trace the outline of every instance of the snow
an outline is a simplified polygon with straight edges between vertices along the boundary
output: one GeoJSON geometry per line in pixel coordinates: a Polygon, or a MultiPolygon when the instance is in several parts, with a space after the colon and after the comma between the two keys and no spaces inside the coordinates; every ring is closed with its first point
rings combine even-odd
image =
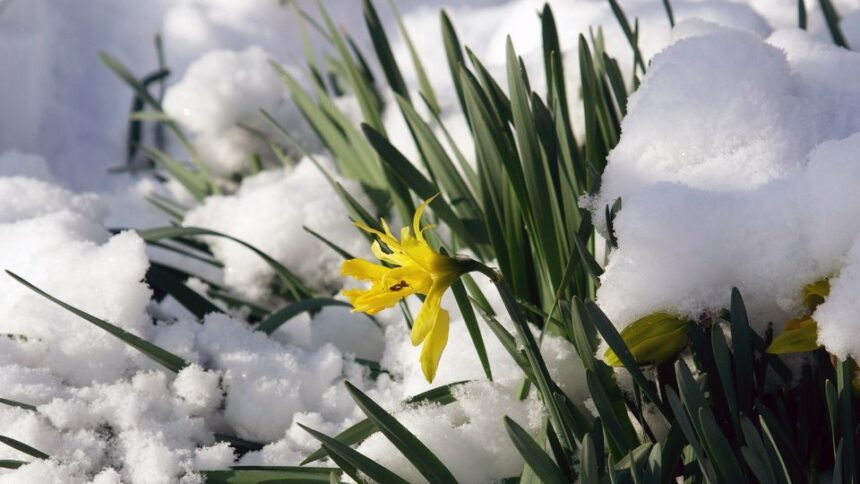
{"type": "MultiPolygon", "coordinates": [[[[362,254],[368,251],[367,244],[351,225],[346,209],[323,174],[310,159],[303,159],[293,168],[270,170],[245,178],[235,194],[209,197],[199,206],[188,213],[184,220],[184,225],[208,228],[228,234],[253,245],[283,264],[314,289],[339,289],[340,256],[303,230],[304,225],[331,240],[353,254],[362,254]]],[[[269,287],[275,276],[270,266],[256,254],[233,241],[211,237],[208,242],[216,256],[225,263],[224,282],[241,294],[254,299],[263,299],[271,293],[269,287]]],[[[356,183],[339,179],[358,200],[364,200],[356,183]]],[[[325,169],[331,171],[334,165],[322,157],[319,161],[325,169]]]]}
{"type": "MultiPolygon", "coordinates": [[[[276,162],[265,143],[249,131],[239,126],[239,122],[264,133],[272,140],[278,139],[277,131],[259,110],[264,109],[282,126],[289,126],[292,134],[306,150],[319,151],[319,143],[290,98],[287,88],[269,62],[272,57],[259,47],[252,47],[242,51],[217,50],[209,51],[191,64],[182,79],[167,90],[163,104],[165,112],[196,137],[194,144],[203,160],[215,175],[222,177],[250,173],[250,156],[255,153],[265,156],[270,165],[276,162]]],[[[293,76],[301,77],[297,70],[291,68],[293,76]]]]}
{"type": "MultiPolygon", "coordinates": [[[[859,55],[826,45],[798,31],[778,31],[766,43],[740,32],[726,30],[681,40],[655,58],[643,84],[630,103],[630,111],[622,126],[622,140],[610,156],[597,208],[621,195],[624,205],[614,225],[620,248],[611,253],[598,294],[598,303],[619,328],[654,311],[666,311],[695,318],[727,306],[731,287],[739,287],[754,324],[761,331],[772,321],[780,331],[783,321],[799,315],[802,286],[839,273],[858,233],[856,218],[857,154],[860,127],[858,85],[846,76],[835,82],[833,72],[848,73],[860,66],[859,55]],[[747,65],[743,78],[719,74],[728,68],[738,72],[747,65]]],[[[834,341],[826,336],[828,322],[822,321],[823,341],[834,341]]]]}
{"type": "MultiPolygon", "coordinates": [[[[301,33],[292,10],[276,0],[148,2],[145,7],[130,3],[19,0],[0,2],[0,76],[0,269],[11,269],[49,293],[186,359],[192,364],[175,375],[98,328],[39,297],[3,273],[0,284],[0,397],[35,405],[38,411],[0,405],[0,432],[52,455],[43,462],[1,445],[0,458],[34,461],[15,471],[0,471],[0,482],[202,483],[200,472],[238,465],[295,465],[319,445],[298,423],[332,435],[363,418],[342,383],[347,379],[399,418],[464,482],[491,482],[516,475],[524,465],[500,421],[505,414],[535,433],[546,416],[534,393],[522,401],[515,397],[525,376],[489,330],[480,325],[495,379],[487,381],[454,298],[447,293],[442,305],[451,312],[451,333],[434,386],[474,379],[454,389],[457,400],[449,405],[403,405],[406,397],[428,390],[402,314],[395,309],[372,319],[335,305],[293,318],[270,336],[253,330],[245,312],[214,313],[198,320],[172,298],[156,303],[144,278],[152,259],[187,269],[265,308],[278,309],[285,303],[271,291],[277,276],[258,255],[231,240],[203,238],[224,270],[207,269],[148,247],[135,232],[110,229],[167,226],[171,220],[144,200],[156,193],[185,207],[182,224],[220,231],[252,244],[285,265],[317,293],[339,298],[341,257],[303,229],[309,227],[357,256],[369,256],[367,243],[351,225],[347,211],[316,164],[288,147],[295,164],[283,166],[245,124],[281,143],[258,109],[265,108],[363,205],[369,206],[358,184],[339,176],[268,61],[278,61],[305,83],[301,33]],[[107,50],[141,77],[158,67],[153,36],[161,31],[171,73],[163,102],[225,191],[197,203],[175,182],[141,174],[108,174],[106,169],[124,165],[131,91],[98,61],[98,51],[107,50]],[[263,449],[240,457],[214,434],[227,434],[264,444],[263,449]],[[259,154],[266,169],[256,174],[248,159],[259,154]],[[365,361],[378,362],[384,371],[372,378],[365,361]]],[[[814,313],[821,342],[834,355],[860,357],[860,338],[855,331],[860,272],[860,55],[831,46],[816,2],[809,2],[810,34],[795,29],[796,3],[788,0],[672,1],[678,26],[671,30],[660,1],[623,1],[629,19],[639,19],[641,48],[650,68],[632,98],[598,196],[588,200],[603,231],[603,207],[621,196],[624,205],[614,224],[620,247],[610,253],[597,301],[619,328],[653,311],[667,311],[697,318],[727,306],[731,287],[739,286],[757,330],[799,315],[802,286],[829,276],[832,294],[814,313]]],[[[438,6],[445,5],[461,38],[494,73],[504,73],[506,36],[510,34],[538,93],[544,83],[537,4],[529,0],[432,1],[399,4],[442,104],[441,118],[470,163],[475,161],[471,136],[454,94],[439,31],[438,6]]],[[[564,49],[570,101],[578,117],[577,37],[597,25],[629,80],[633,55],[606,1],[552,1],[564,49]]],[[[570,343],[548,334],[541,345],[549,372],[575,404],[588,407],[584,372],[570,343]]],[[[379,434],[363,442],[357,449],[413,482],[421,475],[379,434]]],[[[419,156],[390,92],[381,93],[387,101],[384,123],[394,142],[416,165],[419,156]]],[[[359,1],[325,2],[337,24],[368,46],[359,1]]],[[[855,0],[836,1],[849,44],[860,45],[860,14],[855,0]]],[[[404,41],[391,29],[392,48],[410,85],[417,82],[404,41]]],[[[354,97],[333,100],[352,121],[362,118],[354,97]]],[[[475,278],[494,308],[505,314],[491,283],[475,278]]],[[[325,40],[309,29],[320,61],[324,61],[325,40]]],[[[179,159],[188,157],[175,142],[165,148],[179,159]]],[[[208,285],[198,278],[187,284],[202,294],[208,285]]],[[[392,25],[390,12],[377,1],[385,25],[392,25]]],[[[413,314],[421,304],[415,297],[407,303],[413,314]]]]}

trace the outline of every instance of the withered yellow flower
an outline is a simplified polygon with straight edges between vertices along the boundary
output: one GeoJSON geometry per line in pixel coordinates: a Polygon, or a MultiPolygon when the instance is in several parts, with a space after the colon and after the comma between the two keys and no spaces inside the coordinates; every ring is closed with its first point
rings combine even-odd
{"type": "Polygon", "coordinates": [[[454,258],[440,254],[433,250],[423,236],[423,231],[433,227],[420,227],[422,213],[434,198],[430,198],[417,208],[413,218],[411,232],[409,227],[402,228],[399,240],[392,234],[385,220],[381,221],[384,232],[356,222],[357,227],[378,237],[371,247],[373,254],[380,260],[393,266],[389,267],[362,259],[353,259],[343,262],[341,274],[372,283],[369,288],[346,290],[342,292],[353,306],[353,310],[373,314],[393,306],[399,301],[413,294],[426,295],[423,304],[414,322],[411,334],[412,344],[416,346],[423,344],[420,357],[421,368],[429,383],[434,379],[442,353],[447,343],[449,328],[449,312],[441,308],[441,300],[444,293],[463,273],[462,265],[454,258]],[[383,250],[380,241],[387,249],[383,250]]]}

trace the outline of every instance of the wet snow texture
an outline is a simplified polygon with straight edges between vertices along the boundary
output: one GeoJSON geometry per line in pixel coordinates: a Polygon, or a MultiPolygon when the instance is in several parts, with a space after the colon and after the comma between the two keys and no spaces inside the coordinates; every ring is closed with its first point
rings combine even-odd
{"type": "MultiPolygon", "coordinates": [[[[454,390],[458,401],[447,406],[402,407],[401,400],[428,389],[400,313],[383,313],[376,321],[339,307],[296,318],[267,338],[237,315],[212,314],[198,322],[173,301],[155,302],[144,278],[151,257],[165,261],[132,232],[112,233],[105,228],[167,225],[167,218],[147,205],[142,195],[173,195],[190,207],[183,222],[223,231],[260,247],[317,289],[338,289],[338,256],[302,229],[305,225],[361,256],[367,249],[325,178],[307,158],[284,169],[261,141],[237,124],[276,134],[258,111],[262,106],[312,151],[319,147],[268,63],[272,58],[300,76],[300,34],[291,11],[274,0],[147,2],[146,8],[118,2],[85,8],[70,0],[0,1],[0,54],[10,68],[0,68],[0,268],[13,270],[57,297],[176,353],[193,364],[175,376],[100,330],[36,296],[4,274],[0,280],[0,397],[36,405],[38,412],[0,405],[0,433],[30,444],[53,457],[0,474],[0,482],[200,483],[198,471],[235,465],[295,465],[317,446],[297,422],[332,435],[362,417],[340,382],[348,379],[394,413],[465,482],[490,482],[517,474],[523,466],[499,419],[506,414],[536,432],[544,416],[538,401],[514,398],[523,376],[491,333],[483,333],[496,379],[487,383],[454,300],[447,294],[442,304],[451,312],[451,336],[435,385],[477,379],[454,390]],[[171,75],[163,105],[189,134],[202,159],[230,192],[196,203],[174,183],[105,175],[107,167],[123,165],[130,91],[98,62],[97,51],[107,49],[140,76],[158,67],[151,36],[161,30],[171,75]],[[216,432],[268,444],[239,459],[216,432]],[[372,380],[359,359],[378,361],[387,372],[372,380]],[[249,158],[258,153],[268,170],[253,176],[249,158]],[[241,184],[231,185],[234,174],[247,175],[241,184]]],[[[860,162],[860,63],[857,55],[828,45],[817,2],[808,2],[811,36],[795,30],[796,2],[783,0],[672,2],[679,25],[671,31],[659,1],[632,0],[623,4],[629,18],[638,17],[643,54],[654,59],[638,93],[631,99],[621,141],[611,155],[601,194],[590,202],[597,212],[620,196],[625,202],[614,227],[621,246],[610,255],[598,301],[619,327],[658,309],[694,316],[726,305],[730,286],[740,286],[757,327],[796,315],[802,285],[832,276],[832,295],[816,312],[822,343],[836,354],[860,356],[855,319],[860,278],[859,210],[860,162]]],[[[492,72],[503,72],[505,36],[510,33],[539,93],[543,79],[539,24],[534,1],[476,0],[447,7],[464,44],[471,46],[492,72]]],[[[405,19],[441,98],[443,121],[468,158],[473,156],[470,137],[452,91],[438,27],[438,1],[404,3],[405,19]]],[[[562,34],[571,100],[575,104],[579,85],[576,38],[594,24],[603,26],[608,50],[621,60],[633,58],[606,1],[551,1],[562,34]]],[[[272,270],[251,252],[231,241],[206,239],[225,270],[205,274],[260,305],[272,305],[272,270]]],[[[581,368],[571,345],[550,335],[542,346],[551,373],[576,403],[586,398],[581,368]]],[[[358,448],[412,482],[420,475],[379,435],[358,448]]],[[[358,1],[325,2],[336,19],[367,46],[358,1]]],[[[396,109],[387,111],[384,119],[395,144],[415,161],[418,154],[396,109]]],[[[860,46],[859,6],[849,0],[837,2],[849,42],[860,46]]],[[[405,45],[397,40],[393,49],[412,85],[416,82],[405,45]]],[[[8,447],[0,447],[0,459],[34,460],[8,447]]],[[[360,118],[353,98],[335,100],[354,119],[360,118]]],[[[480,282],[493,304],[501,309],[490,285],[480,282]]],[[[350,192],[361,198],[357,185],[341,180],[350,192]]]]}

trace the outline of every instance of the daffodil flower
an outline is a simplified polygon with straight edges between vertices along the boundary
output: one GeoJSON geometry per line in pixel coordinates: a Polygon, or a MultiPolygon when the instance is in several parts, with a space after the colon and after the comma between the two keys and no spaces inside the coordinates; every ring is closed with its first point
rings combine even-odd
{"type": "MultiPolygon", "coordinates": [[[[675,356],[687,343],[687,333],[688,325],[686,321],[663,312],[658,312],[644,317],[632,323],[623,329],[620,334],[637,363],[642,365],[649,364],[657,365],[666,361],[675,356]]],[[[604,355],[604,361],[611,366],[622,366],[621,362],[613,350],[609,348],[604,355]]]]}
{"type": "Polygon", "coordinates": [[[773,354],[783,354],[814,351],[822,346],[817,343],[817,323],[811,316],[819,305],[824,302],[829,295],[830,289],[830,281],[826,278],[804,286],[803,295],[803,302],[808,311],[809,315],[796,319],[791,319],[785,323],[785,331],[775,338],[767,348],[767,352],[773,354]]]}
{"type": "Polygon", "coordinates": [[[437,253],[432,249],[423,236],[423,231],[433,226],[421,228],[420,223],[423,212],[433,199],[427,200],[417,208],[412,224],[413,235],[408,227],[402,228],[399,240],[393,235],[385,221],[381,221],[384,232],[356,222],[357,227],[378,237],[379,241],[374,241],[371,247],[374,256],[392,267],[388,267],[362,259],[353,259],[343,262],[341,274],[372,283],[369,288],[346,290],[342,292],[353,306],[353,310],[373,314],[393,306],[401,300],[413,294],[420,294],[426,296],[414,323],[411,334],[411,343],[416,346],[423,344],[420,357],[421,368],[429,383],[434,379],[442,353],[447,343],[449,328],[449,312],[441,308],[441,299],[446,290],[465,272],[464,267],[457,259],[437,253]],[[386,247],[387,251],[383,250],[380,242],[386,247]]]}

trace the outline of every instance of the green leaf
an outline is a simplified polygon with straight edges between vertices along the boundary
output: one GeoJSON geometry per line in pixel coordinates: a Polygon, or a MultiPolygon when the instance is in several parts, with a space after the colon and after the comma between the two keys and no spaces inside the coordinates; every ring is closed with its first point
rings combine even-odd
{"type": "Polygon", "coordinates": [[[225,238],[241,244],[258,255],[270,266],[293,296],[297,300],[309,297],[313,294],[296,276],[280,263],[252,245],[239,239],[223,233],[201,227],[161,227],[137,231],[146,242],[195,236],[212,236],[225,238]]]}
{"type": "Polygon", "coordinates": [[[613,13],[617,20],[634,53],[634,63],[640,67],[642,73],[646,72],[642,54],[639,49],[637,35],[635,35],[622,9],[616,0],[608,0],[613,13]]]}
{"type": "Polygon", "coordinates": [[[744,474],[733,452],[730,444],[717,424],[713,415],[708,408],[703,407],[698,409],[698,417],[704,440],[713,458],[712,460],[718,472],[722,478],[722,482],[734,482],[739,483],[745,480],[744,474]]]}
{"type": "Polygon", "coordinates": [[[330,483],[330,476],[333,474],[337,476],[341,475],[341,470],[334,468],[311,468],[295,467],[237,466],[226,470],[205,470],[201,472],[207,484],[272,484],[276,483],[291,484],[301,484],[330,483]]]}
{"type": "Polygon", "coordinates": [[[214,188],[200,172],[194,171],[184,164],[174,159],[166,153],[156,148],[145,146],[141,146],[141,150],[154,161],[160,165],[186,189],[196,200],[200,201],[214,192],[214,188]]]}
{"type": "Polygon", "coordinates": [[[391,415],[366,395],[347,381],[345,385],[356,403],[381,432],[430,483],[457,483],[456,479],[444,465],[422,442],[391,415]]]}
{"type": "Polygon", "coordinates": [[[460,71],[461,67],[465,64],[462,48],[455,30],[446,12],[443,10],[440,11],[440,21],[444,46],[447,60],[456,94],[460,103],[461,109],[468,120],[468,113],[466,105],[460,71]]]}
{"type": "Polygon", "coordinates": [[[746,446],[742,448],[744,458],[750,466],[759,480],[764,483],[788,483],[783,479],[777,480],[774,470],[771,465],[770,459],[764,443],[754,425],[746,416],[741,416],[740,425],[746,446]]]}
{"type": "MultiPolygon", "coordinates": [[[[466,381],[461,381],[434,388],[425,392],[416,395],[405,400],[404,403],[408,405],[412,405],[428,403],[432,403],[440,405],[447,405],[455,400],[451,391],[455,387],[468,382],[466,381]]],[[[377,431],[377,428],[371,420],[365,419],[351,426],[338,434],[334,438],[343,444],[349,446],[359,443],[377,431]]],[[[322,458],[328,454],[321,448],[307,457],[300,465],[304,465],[322,458]]]]}
{"type": "Polygon", "coordinates": [[[737,393],[739,410],[747,415],[751,415],[752,408],[754,383],[751,369],[753,368],[753,353],[750,333],[752,332],[749,323],[744,303],[738,288],[733,288],[731,295],[731,331],[734,359],[734,367],[738,369],[737,380],[737,393]]]}
{"type": "Polygon", "coordinates": [[[186,360],[112,324],[93,316],[70,305],[48,294],[11,271],[6,270],[7,274],[32,291],[111,334],[176,374],[189,364],[186,360]]]}
{"type": "MultiPolygon", "coordinates": [[[[420,197],[426,200],[441,192],[438,187],[427,179],[380,133],[367,124],[362,124],[362,128],[368,140],[377,152],[385,165],[412,190],[420,197]]],[[[480,251],[473,232],[468,229],[463,221],[452,209],[448,202],[442,197],[436,197],[430,205],[436,215],[450,227],[453,233],[457,234],[475,253],[480,251]]]]}
{"type": "Polygon", "coordinates": [[[0,443],[4,444],[14,449],[38,459],[50,459],[49,455],[24,443],[10,437],[0,435],[0,443]]]}
{"type": "Polygon", "coordinates": [[[579,476],[582,482],[599,482],[599,469],[596,455],[596,451],[594,442],[590,435],[586,434],[582,441],[580,446],[579,463],[579,476]]]}
{"type": "MultiPolygon", "coordinates": [[[[705,456],[704,449],[702,443],[699,439],[696,430],[693,426],[684,404],[682,404],[677,394],[673,389],[667,387],[665,391],[667,400],[675,416],[676,420],[688,442],[695,456],[695,461],[709,482],[716,483],[717,481],[712,465],[705,456]]],[[[676,369],[681,363],[680,361],[676,363],[676,369]]]]}
{"type": "Polygon", "coordinates": [[[509,417],[505,416],[504,421],[507,432],[510,438],[519,452],[523,457],[526,463],[537,475],[544,483],[551,484],[564,484],[569,482],[569,480],[553,461],[550,457],[532,437],[527,431],[509,417]]]}
{"type": "Polygon", "coordinates": [[[620,458],[628,453],[635,444],[635,432],[626,416],[626,409],[622,409],[625,413],[624,417],[619,416],[616,407],[601,385],[594,373],[590,370],[586,370],[586,377],[589,393],[600,417],[610,441],[610,448],[615,457],[620,458]]]}
{"type": "Polygon", "coordinates": [[[798,0],[797,7],[798,5],[798,28],[803,30],[807,30],[807,11],[806,6],[804,0],[798,0]]]}
{"type": "Polygon", "coordinates": [[[730,416],[736,433],[740,433],[740,427],[738,407],[735,386],[735,380],[733,374],[731,355],[720,325],[714,324],[711,330],[711,341],[715,364],[720,380],[730,416]]]}
{"type": "Polygon", "coordinates": [[[160,290],[170,295],[197,318],[201,320],[209,313],[224,313],[221,309],[213,303],[189,287],[179,278],[172,274],[169,267],[153,262],[147,271],[145,278],[147,282],[152,288],[160,290]]]}
{"type": "Polygon", "coordinates": [[[341,247],[325,237],[311,229],[306,226],[302,226],[304,230],[322,242],[331,249],[340,255],[343,259],[347,260],[356,258],[356,257],[341,247]]]}
{"type": "Polygon", "coordinates": [[[306,312],[314,312],[326,307],[330,306],[351,307],[349,303],[343,301],[330,298],[310,298],[288,304],[287,306],[273,313],[260,323],[255,329],[267,334],[271,334],[284,324],[294,317],[306,312]]]}
{"type": "Polygon", "coordinates": [[[834,43],[839,46],[850,50],[850,48],[840,28],[840,16],[830,0],[818,0],[826,23],[834,43]]]}
{"type": "Polygon", "coordinates": [[[347,446],[335,439],[305,426],[299,423],[298,425],[325,446],[330,456],[338,456],[356,469],[360,471],[375,482],[384,483],[407,484],[408,482],[383,466],[379,465],[371,459],[347,446]]]}
{"type": "Polygon", "coordinates": [[[392,52],[390,46],[385,30],[375,8],[370,0],[362,0],[362,7],[364,14],[365,23],[368,29],[372,43],[386,79],[394,92],[408,99],[409,93],[405,82],[392,52]]]}
{"type": "Polygon", "coordinates": [[[463,317],[472,342],[488,380],[493,381],[493,377],[489,360],[474,310],[462,281],[458,280],[451,287],[461,313],[463,317]]]}
{"type": "Polygon", "coordinates": [[[526,321],[520,311],[517,303],[508,285],[503,281],[494,281],[504,304],[513,322],[517,335],[524,347],[524,351],[532,374],[528,376],[536,385],[541,395],[548,412],[553,429],[557,434],[562,447],[568,452],[573,452],[576,440],[572,428],[566,425],[559,406],[553,396],[556,386],[550,376],[539,347],[526,321]]]}
{"type": "Polygon", "coordinates": [[[441,111],[433,88],[426,73],[426,71],[416,50],[408,31],[405,26],[401,15],[394,0],[389,0],[389,4],[393,10],[401,35],[407,46],[418,79],[421,96],[425,101],[428,107],[432,113],[437,114],[441,111]]]}
{"type": "Polygon", "coordinates": [[[612,350],[627,370],[648,399],[653,403],[661,416],[668,422],[669,418],[662,406],[659,398],[653,384],[646,379],[635,359],[626,345],[615,327],[608,319],[601,309],[593,301],[586,301],[585,305],[589,319],[612,350]]]}
{"type": "Polygon", "coordinates": [[[20,408],[31,411],[35,411],[37,410],[35,406],[28,404],[9,399],[4,398],[0,398],[0,404],[20,408]]]}
{"type": "Polygon", "coordinates": [[[0,469],[17,469],[23,466],[28,464],[28,462],[15,460],[4,459],[0,459],[0,469]]]}

